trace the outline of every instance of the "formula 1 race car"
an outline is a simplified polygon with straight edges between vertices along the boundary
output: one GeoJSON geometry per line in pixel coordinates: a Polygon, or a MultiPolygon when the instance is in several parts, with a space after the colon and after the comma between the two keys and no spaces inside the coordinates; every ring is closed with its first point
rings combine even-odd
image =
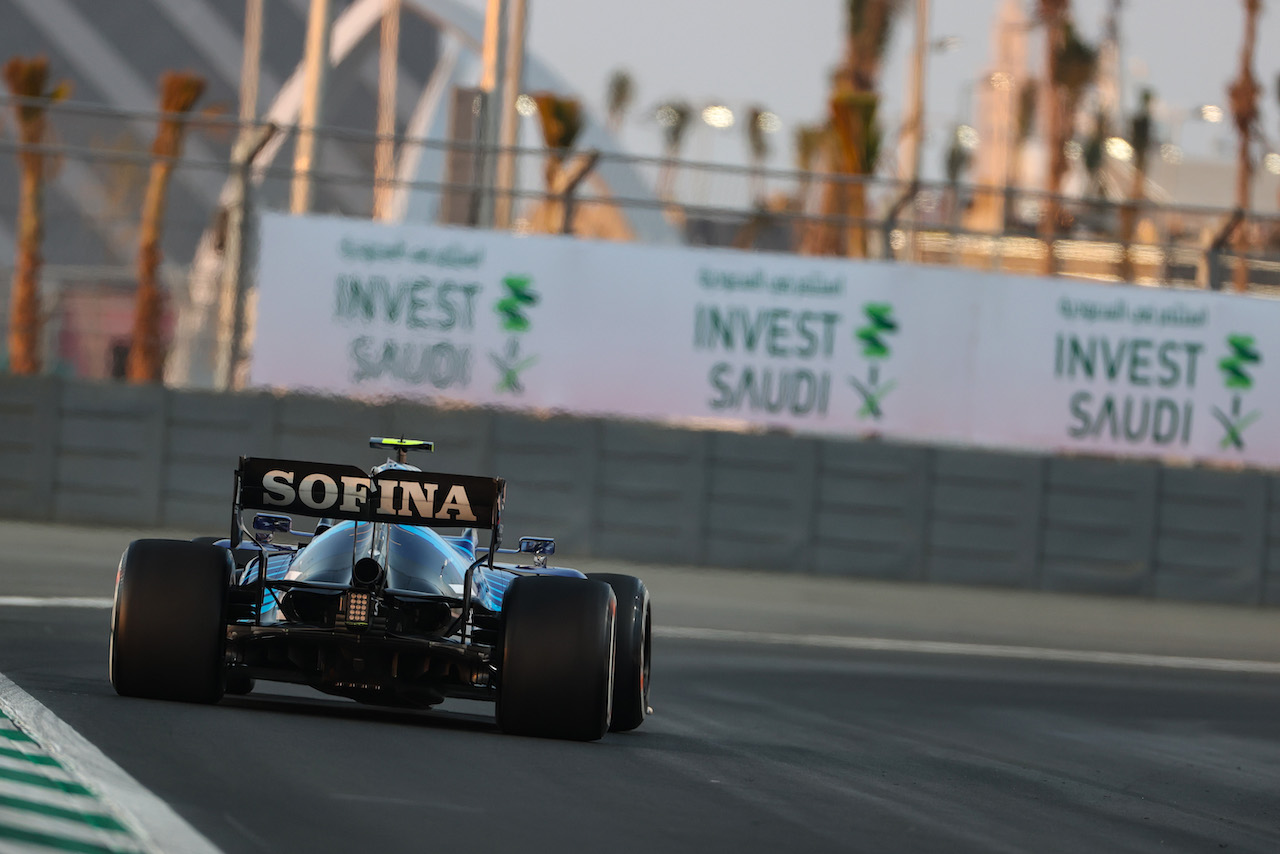
{"type": "Polygon", "coordinates": [[[427,473],[405,462],[408,449],[432,450],[429,441],[373,438],[370,446],[395,450],[396,457],[368,473],[350,466],[242,457],[236,472],[231,537],[220,541],[141,539],[130,543],[119,562],[111,627],[110,678],[117,693],[125,696],[213,703],[226,693],[249,694],[256,679],[298,683],[365,703],[424,709],[451,697],[495,701],[497,725],[507,733],[589,740],[640,726],[648,712],[651,607],[646,587],[638,578],[546,566],[555,541],[525,536],[515,550],[499,548],[505,481],[493,478],[427,473]],[[320,519],[311,535],[295,531],[291,513],[320,519]],[[489,531],[489,546],[478,545],[476,529],[489,531]],[[528,563],[494,563],[499,553],[528,563]],[[275,541],[288,536],[301,541],[292,545],[275,541]]]}

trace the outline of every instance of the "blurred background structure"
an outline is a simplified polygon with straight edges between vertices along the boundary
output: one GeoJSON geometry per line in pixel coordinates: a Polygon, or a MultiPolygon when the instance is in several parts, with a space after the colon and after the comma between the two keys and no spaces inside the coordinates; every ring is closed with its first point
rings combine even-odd
{"type": "MultiPolygon", "coordinates": [[[[1278,94],[1252,76],[1259,1],[1186,4],[1188,15],[1226,7],[1244,12],[1239,76],[1219,102],[1180,107],[1160,100],[1158,79],[1135,87],[1124,56],[1125,2],[1108,0],[1099,38],[1090,43],[1067,0],[1002,0],[990,25],[987,64],[970,83],[949,127],[925,126],[927,64],[953,48],[955,38],[930,30],[928,0],[844,0],[830,5],[843,28],[822,115],[789,128],[765,103],[731,104],[676,97],[655,104],[640,99],[645,72],[619,69],[607,80],[564,80],[525,45],[529,16],[556,14],[535,0],[57,0],[0,0],[0,59],[48,57],[45,90],[0,92],[0,313],[38,337],[39,371],[89,378],[124,377],[139,336],[160,336],[166,383],[190,387],[234,387],[252,314],[253,211],[276,210],[574,235],[583,238],[805,253],[1188,288],[1235,288],[1272,296],[1280,287],[1280,159],[1259,119],[1258,101],[1278,94]],[[37,256],[23,253],[22,175],[39,175],[43,238],[37,256]],[[1208,158],[1187,156],[1180,143],[1191,126],[1233,122],[1240,133],[1208,158]],[[661,135],[659,155],[629,154],[618,141],[633,116],[661,135]],[[200,81],[201,92],[182,108],[159,91],[161,76],[179,69],[200,81]],[[33,327],[13,292],[34,268],[39,320],[33,327]],[[885,74],[886,52],[895,37],[912,58],[905,81],[885,74]],[[731,163],[716,157],[716,138],[738,136],[747,159],[731,163]],[[139,284],[151,275],[161,291],[155,310],[139,311],[139,284]],[[887,114],[885,91],[907,91],[902,121],[887,114]],[[43,112],[37,140],[24,137],[23,108],[43,112]],[[942,174],[920,161],[942,141],[942,174]],[[782,150],[793,154],[793,169],[770,166],[782,150]]],[[[11,342],[3,365],[19,372],[11,342]]]]}

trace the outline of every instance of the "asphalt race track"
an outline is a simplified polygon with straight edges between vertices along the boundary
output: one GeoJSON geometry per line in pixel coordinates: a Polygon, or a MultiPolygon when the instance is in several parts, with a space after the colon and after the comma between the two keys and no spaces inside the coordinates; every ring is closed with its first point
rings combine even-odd
{"type": "Polygon", "coordinates": [[[425,713],[379,710],[285,686],[261,685],[253,695],[206,707],[118,698],[106,680],[108,609],[50,606],[47,597],[108,597],[120,549],[135,533],[0,522],[0,672],[75,730],[224,852],[478,851],[843,852],[1276,852],[1280,843],[1280,611],[632,566],[653,593],[655,617],[653,716],[640,730],[585,744],[507,737],[495,731],[488,706],[459,702],[425,713]]]}

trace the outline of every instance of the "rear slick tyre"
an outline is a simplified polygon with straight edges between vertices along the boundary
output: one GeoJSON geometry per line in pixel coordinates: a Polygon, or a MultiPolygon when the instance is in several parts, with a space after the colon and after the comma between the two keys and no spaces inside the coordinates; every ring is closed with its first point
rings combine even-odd
{"type": "Polygon", "coordinates": [[[508,734],[590,741],[602,738],[610,726],[616,601],[610,586],[604,583],[577,578],[545,576],[516,577],[505,594],[500,645],[502,655],[496,716],[499,727],[508,734]]]}
{"type": "Polygon", "coordinates": [[[632,576],[608,573],[588,573],[587,578],[605,582],[613,589],[617,604],[613,704],[611,732],[630,731],[640,726],[646,718],[649,708],[651,606],[647,588],[641,580],[632,576]]]}
{"type": "Polygon", "coordinates": [[[132,542],[122,556],[118,572],[112,618],[110,653],[110,679],[118,695],[201,703],[216,703],[224,693],[226,616],[229,584],[235,566],[228,550],[207,544],[168,540],[146,539],[132,542]]]}

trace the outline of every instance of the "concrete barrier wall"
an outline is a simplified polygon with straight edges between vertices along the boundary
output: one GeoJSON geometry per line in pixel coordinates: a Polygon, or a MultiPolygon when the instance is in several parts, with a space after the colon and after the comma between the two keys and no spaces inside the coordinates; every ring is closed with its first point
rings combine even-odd
{"type": "Polygon", "coordinates": [[[1268,473],[1165,467],[1152,463],[1022,455],[796,437],[676,430],[647,424],[424,407],[405,402],[377,405],[307,395],[219,394],[88,382],[0,377],[0,517],[79,523],[180,527],[219,533],[227,528],[235,461],[242,454],[373,465],[385,456],[364,446],[368,435],[405,435],[436,440],[437,454],[417,460],[429,469],[500,475],[509,480],[505,536],[555,535],[564,554],[867,578],[988,585],[1248,604],[1280,604],[1280,478],[1268,473]]]}

